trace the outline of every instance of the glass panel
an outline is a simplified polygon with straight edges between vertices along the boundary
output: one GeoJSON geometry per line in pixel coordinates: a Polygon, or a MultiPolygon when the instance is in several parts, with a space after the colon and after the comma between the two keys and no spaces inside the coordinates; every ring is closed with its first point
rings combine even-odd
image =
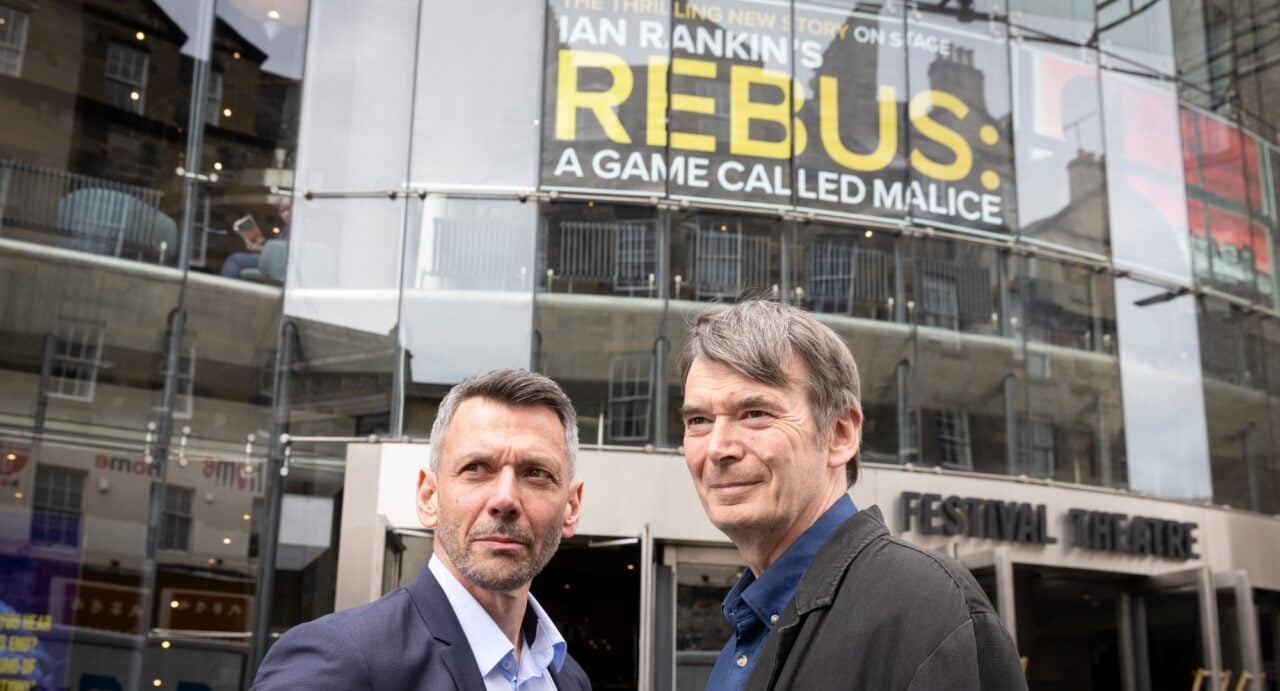
{"type": "Polygon", "coordinates": [[[628,193],[662,193],[666,188],[666,87],[669,57],[669,17],[664,6],[637,16],[608,4],[546,2],[543,113],[541,173],[541,186],[565,189],[583,188],[628,193]]]}
{"type": "Polygon", "coordinates": [[[1124,69],[1139,68],[1170,76],[1174,75],[1173,32],[1169,0],[1120,0],[1115,2],[1099,3],[1097,17],[1099,47],[1102,52],[1117,59],[1117,68],[1124,69]]]}
{"type": "Polygon", "coordinates": [[[910,100],[907,109],[913,127],[908,135],[912,181],[903,200],[913,221],[967,229],[1004,232],[1015,227],[1016,201],[1013,185],[1013,152],[1008,50],[1000,24],[956,22],[940,15],[926,15],[927,21],[909,20],[907,33],[910,100]]]}
{"type": "Polygon", "coordinates": [[[285,191],[293,185],[308,7],[300,2],[271,8],[221,0],[212,46],[209,81],[204,98],[204,142],[201,171],[208,179],[200,183],[189,247],[191,264],[198,269],[228,277],[274,285],[283,285],[291,226],[291,200],[285,191]]]}
{"type": "Polygon", "coordinates": [[[1182,121],[1184,168],[1187,172],[1188,214],[1192,233],[1193,263],[1197,279],[1215,288],[1255,301],[1271,302],[1274,285],[1270,273],[1270,246],[1266,218],[1262,216],[1259,150],[1254,140],[1239,130],[1233,123],[1183,107],[1181,113],[1182,121]]]}
{"type": "Polygon", "coordinates": [[[1012,47],[1014,83],[1016,101],[1014,119],[1018,134],[1016,145],[1018,176],[1028,183],[1018,185],[1019,223],[1022,237],[1066,246],[1105,256],[1109,253],[1106,184],[1103,151],[1102,116],[1095,53],[1086,49],[1055,49],[1049,45],[1032,47],[1018,42],[1012,47]]]}
{"type": "Polygon", "coordinates": [[[1116,265],[1161,274],[1178,283],[1190,283],[1191,270],[1185,190],[1182,169],[1179,122],[1175,94],[1166,84],[1103,70],[1102,75],[1102,100],[1106,146],[1106,179],[1112,250],[1116,265]]]}
{"type": "Polygon", "coordinates": [[[1126,476],[1123,422],[1112,278],[1109,274],[1040,258],[1028,258],[1022,284],[1027,336],[1026,373],[1029,423],[1022,423],[1018,432],[1020,461],[1028,474],[1049,477],[1058,481],[1115,487],[1125,486],[1126,476]]]}
{"type": "Polygon", "coordinates": [[[795,9],[798,51],[795,56],[796,97],[804,102],[798,117],[807,136],[807,146],[796,140],[794,192],[797,206],[825,211],[900,219],[905,216],[906,156],[906,108],[907,93],[905,55],[902,46],[903,16],[883,10],[879,15],[833,8],[799,5],[795,9]]]}
{"type": "Polygon", "coordinates": [[[1200,366],[1200,352],[1194,297],[1126,278],[1116,280],[1116,300],[1127,456],[1130,489],[1160,496],[1194,500],[1210,499],[1213,492],[1205,421],[1205,401],[1200,366]]]}
{"type": "MultiPolygon", "coordinates": [[[[666,280],[665,250],[667,246],[665,220],[650,207],[562,203],[541,205],[541,245],[537,275],[540,281],[535,299],[534,339],[537,369],[562,384],[578,411],[580,436],[583,443],[665,445],[669,419],[678,419],[664,402],[679,396],[679,381],[662,385],[667,358],[675,358],[664,337],[669,319],[662,281],[666,280]]],[[[674,435],[683,428],[676,423],[674,435]]]]}
{"type": "Polygon", "coordinates": [[[705,688],[716,659],[725,642],[733,637],[734,631],[724,617],[722,604],[729,591],[742,576],[742,566],[679,563],[676,569],[676,689],[690,689],[705,688]]]}
{"type": "Polygon", "coordinates": [[[372,198],[344,198],[302,201],[292,210],[296,217],[291,243],[284,311],[286,315],[377,334],[388,334],[395,328],[397,321],[401,248],[407,201],[372,198]]]}
{"type": "Polygon", "coordinates": [[[1261,351],[1262,343],[1255,318],[1245,316],[1237,309],[1215,299],[1205,298],[1200,301],[1200,338],[1215,502],[1258,511],[1261,504],[1259,479],[1272,454],[1272,441],[1269,427],[1269,406],[1261,351]]]}
{"type": "MultiPolygon", "coordinates": [[[[1271,319],[1261,319],[1260,330],[1262,342],[1261,349],[1266,377],[1266,389],[1268,393],[1268,414],[1269,428],[1271,435],[1271,449],[1275,449],[1280,440],[1275,434],[1280,428],[1280,324],[1271,319]]],[[[1272,453],[1261,457],[1257,466],[1257,489],[1261,512],[1272,514],[1280,513],[1280,455],[1272,453]]]]}
{"type": "Polygon", "coordinates": [[[780,223],[764,216],[736,216],[706,212],[687,212],[672,216],[672,246],[673,298],[703,301],[730,302],[749,297],[771,296],[790,302],[797,296],[793,287],[784,294],[783,288],[794,285],[789,233],[784,233],[780,223]]]}
{"type": "MultiPolygon", "coordinates": [[[[337,570],[337,555],[346,444],[307,443],[293,442],[288,475],[284,479],[278,549],[274,575],[274,597],[266,606],[270,607],[268,643],[274,643],[282,632],[293,626],[316,619],[333,611],[337,570]]],[[[299,418],[306,420],[305,410],[295,410],[293,432],[297,433],[299,418]]],[[[250,521],[241,521],[253,529],[255,510],[250,521]]]]}
{"type": "Polygon", "coordinates": [[[797,276],[791,293],[800,297],[798,304],[820,315],[820,320],[842,337],[853,354],[861,379],[864,420],[861,455],[866,461],[899,463],[900,439],[905,430],[898,398],[903,394],[911,351],[911,329],[906,323],[906,303],[900,239],[892,233],[818,224],[796,225],[793,257],[797,276]]]}
{"type": "Polygon", "coordinates": [[[308,115],[299,132],[297,186],[304,190],[365,190],[400,189],[408,169],[409,147],[405,146],[404,135],[410,131],[413,93],[413,62],[407,58],[415,53],[418,4],[415,0],[388,0],[371,4],[357,0],[341,0],[315,5],[308,41],[326,49],[309,51],[306,69],[308,81],[300,109],[308,115]]]}
{"type": "Polygon", "coordinates": [[[431,195],[424,202],[410,201],[412,212],[420,208],[420,222],[411,224],[406,245],[404,283],[401,299],[401,339],[409,381],[418,384],[454,384],[468,376],[503,367],[528,368],[530,364],[537,229],[537,206],[512,199],[498,200],[431,195]],[[440,327],[466,323],[466,329],[440,327]]]}
{"type": "Polygon", "coordinates": [[[1024,30],[1078,44],[1086,44],[1092,39],[1095,26],[1094,0],[1010,0],[1009,5],[1009,21],[1011,28],[1024,30]]]}
{"type": "Polygon", "coordinates": [[[494,21],[494,8],[484,3],[454,3],[435,0],[422,6],[418,36],[419,49],[415,98],[410,181],[416,185],[470,186],[533,189],[537,183],[536,177],[540,126],[539,95],[541,76],[543,5],[537,2],[518,3],[501,9],[501,21],[494,21]],[[451,101],[456,97],[465,98],[465,108],[451,101]]]}
{"type": "Polygon", "coordinates": [[[794,74],[789,7],[743,0],[725,0],[707,8],[706,17],[697,9],[675,12],[671,30],[670,106],[671,153],[686,149],[705,153],[711,170],[709,192],[696,185],[671,181],[667,188],[672,196],[709,197],[755,203],[790,205],[793,193],[787,182],[792,179],[791,163],[794,152],[801,148],[803,134],[794,131],[792,114],[803,104],[794,100],[794,74]],[[725,49],[715,47],[716,40],[726,41],[725,49]]]}
{"type": "Polygon", "coordinates": [[[1232,36],[1231,0],[1173,0],[1173,13],[1180,19],[1173,28],[1173,43],[1178,71],[1184,90],[1184,99],[1208,110],[1227,116],[1231,101],[1236,101],[1235,84],[1235,70],[1233,44],[1248,40],[1244,35],[1232,36]]]}
{"type": "Polygon", "coordinates": [[[959,469],[986,472],[1020,474],[1015,441],[1017,417],[1024,409],[1021,357],[1022,324],[1007,288],[1017,272],[1007,256],[990,247],[960,241],[915,241],[908,277],[908,314],[913,324],[915,338],[908,403],[911,414],[909,435],[916,451],[903,450],[904,460],[959,469]]]}

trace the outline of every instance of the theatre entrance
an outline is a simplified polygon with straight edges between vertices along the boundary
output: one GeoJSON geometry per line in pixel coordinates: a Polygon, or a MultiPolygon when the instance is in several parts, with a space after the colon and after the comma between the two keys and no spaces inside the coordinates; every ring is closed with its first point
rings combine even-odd
{"type": "Polygon", "coordinates": [[[1213,574],[1206,569],[1195,568],[1152,577],[1011,563],[1006,554],[972,556],[964,559],[1014,634],[1031,690],[1102,690],[1149,691],[1169,689],[1262,691],[1267,688],[1263,670],[1258,623],[1267,617],[1259,613],[1245,572],[1213,574]]]}

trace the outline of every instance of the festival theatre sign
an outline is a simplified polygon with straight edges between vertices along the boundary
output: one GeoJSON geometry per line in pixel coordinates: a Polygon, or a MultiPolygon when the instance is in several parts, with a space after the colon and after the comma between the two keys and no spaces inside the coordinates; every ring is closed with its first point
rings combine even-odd
{"type": "Polygon", "coordinates": [[[867,14],[829,7],[742,0],[552,0],[548,3],[541,177],[543,188],[748,203],[870,218],[915,219],[993,231],[1013,226],[1013,163],[1007,47],[986,21],[961,22],[941,16],[916,19],[907,12],[867,14]]]}
{"type": "MultiPolygon", "coordinates": [[[[925,535],[967,536],[976,538],[1037,544],[1057,544],[1059,539],[1050,532],[1046,505],[911,492],[901,493],[900,510],[903,530],[925,535]]],[[[1071,544],[1077,547],[1124,554],[1150,556],[1180,560],[1197,559],[1200,555],[1194,552],[1197,524],[1164,519],[1071,508],[1066,513],[1071,544]]]]}

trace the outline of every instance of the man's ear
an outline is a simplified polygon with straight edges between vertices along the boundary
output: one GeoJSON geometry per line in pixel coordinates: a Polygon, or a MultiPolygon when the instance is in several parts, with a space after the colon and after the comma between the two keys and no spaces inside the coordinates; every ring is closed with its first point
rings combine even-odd
{"type": "Polygon", "coordinates": [[[580,518],[581,502],[583,490],[583,480],[577,479],[571,483],[562,531],[562,538],[571,538],[576,532],[578,522],[580,518]]]}
{"type": "Polygon", "coordinates": [[[424,528],[433,529],[438,521],[438,508],[437,479],[434,472],[424,468],[419,471],[416,496],[418,517],[424,528]]]}
{"type": "Polygon", "coordinates": [[[850,407],[844,410],[833,422],[829,441],[827,447],[827,464],[829,468],[842,468],[850,462],[859,451],[861,440],[862,417],[854,408],[850,407]]]}

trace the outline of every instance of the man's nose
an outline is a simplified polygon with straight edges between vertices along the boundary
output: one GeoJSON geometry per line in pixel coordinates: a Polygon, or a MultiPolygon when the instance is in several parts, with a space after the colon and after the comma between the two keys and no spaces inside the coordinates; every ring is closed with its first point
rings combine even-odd
{"type": "Polygon", "coordinates": [[[488,512],[491,516],[511,518],[518,515],[520,511],[519,490],[515,469],[510,466],[505,466],[497,475],[493,484],[488,504],[488,512]]]}
{"type": "Polygon", "coordinates": [[[729,416],[717,416],[713,421],[707,448],[708,459],[714,462],[732,461],[741,457],[742,449],[736,426],[729,416]]]}

